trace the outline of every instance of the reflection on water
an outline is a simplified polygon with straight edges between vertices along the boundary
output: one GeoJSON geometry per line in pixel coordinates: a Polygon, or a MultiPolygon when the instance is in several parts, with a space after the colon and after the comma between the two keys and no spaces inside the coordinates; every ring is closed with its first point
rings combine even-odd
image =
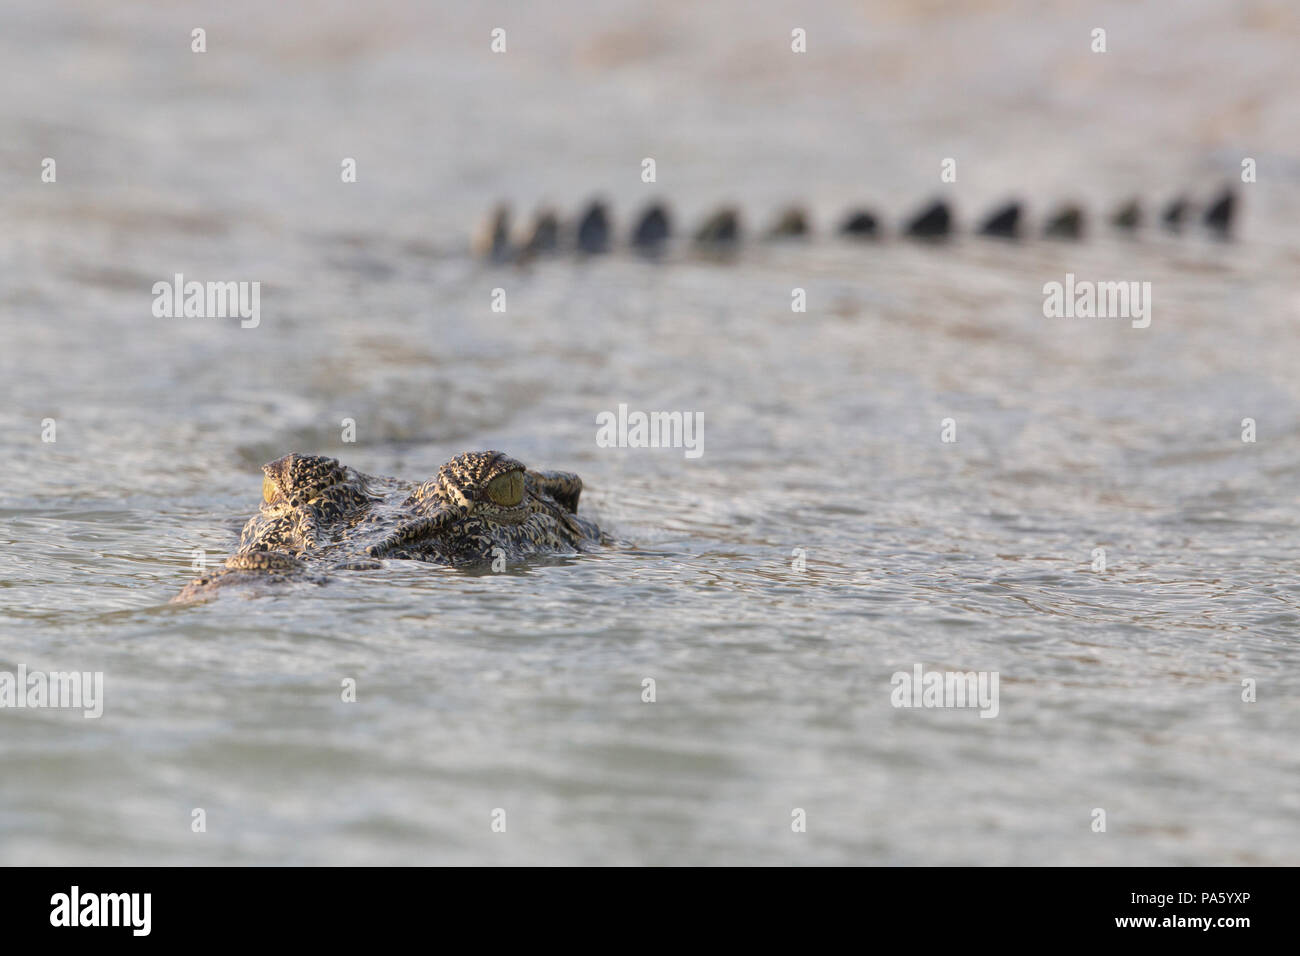
{"type": "Polygon", "coordinates": [[[1290,65],[1298,26],[1286,4],[1198,3],[1167,13],[1110,6],[1108,60],[1081,54],[1095,10],[976,3],[960,16],[905,4],[827,6],[806,22],[811,49],[796,63],[780,5],[624,4],[508,11],[509,53],[492,60],[483,15],[461,5],[207,10],[208,54],[188,52],[190,20],[166,6],[9,5],[0,38],[12,81],[1,95],[6,223],[0,241],[5,486],[0,496],[0,668],[103,670],[105,717],[26,709],[0,713],[0,862],[1295,863],[1300,402],[1294,213],[1300,208],[1290,65]],[[328,453],[367,471],[422,479],[459,450],[489,447],[585,478],[584,509],[618,538],[599,554],[480,575],[401,565],[253,599],[235,594],[197,608],[168,606],[198,551],[224,556],[259,497],[261,464],[291,450],[328,453]],[[733,200],[754,229],[793,196],[807,199],[824,235],[805,243],[748,247],[731,262],[556,259],[521,269],[480,267],[465,257],[471,224],[500,197],[572,208],[600,192],[625,224],[650,196],[671,201],[680,223],[733,200]],[[823,232],[847,207],[873,200],[891,224],[938,190],[939,157],[959,159],[950,197],[967,223],[1008,193],[1025,196],[1038,219],[1059,199],[1078,197],[1096,211],[1135,191],[1156,205],[1183,187],[1206,197],[1246,155],[1259,159],[1260,182],[1244,188],[1243,240],[1226,246],[1195,234],[1061,243],[839,244],[823,232]],[[890,707],[890,675],[914,667],[1001,674],[1000,715],[890,707]],[[261,282],[261,321],[153,318],[151,286],[175,275],[261,282]],[[1043,318],[1043,287],[1066,276],[1151,282],[1153,322],[1043,318]],[[703,413],[705,454],[598,447],[596,417],[619,406],[703,413]],[[58,184],[39,183],[42,156],[58,159],[58,184]],[[645,155],[657,157],[659,183],[639,181],[645,155]],[[507,837],[489,830],[496,807],[509,811],[507,837]],[[190,833],[192,808],[207,810],[208,833],[190,833]],[[357,159],[358,182],[340,183],[342,158],[357,159]],[[808,811],[808,833],[790,833],[794,807],[808,811]],[[1096,807],[1110,814],[1107,834],[1089,829],[1096,807]],[[806,290],[808,312],[791,312],[792,289],[806,290]]]}

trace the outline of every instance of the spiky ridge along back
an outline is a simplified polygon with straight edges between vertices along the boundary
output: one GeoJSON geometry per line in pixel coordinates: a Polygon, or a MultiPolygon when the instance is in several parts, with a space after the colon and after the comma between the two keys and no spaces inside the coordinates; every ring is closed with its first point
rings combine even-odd
{"type": "MultiPolygon", "coordinates": [[[[586,256],[607,253],[615,247],[613,220],[604,200],[593,200],[567,224],[551,209],[540,209],[520,232],[512,232],[510,207],[503,203],[495,207],[473,248],[477,253],[495,262],[527,261],[537,256],[569,250],[586,256]]],[[[737,208],[725,205],[705,218],[690,234],[695,247],[714,252],[735,248],[744,238],[743,218],[737,208]]],[[[658,254],[673,237],[673,218],[665,204],[655,202],[641,211],[627,237],[627,247],[643,254],[658,254]]],[[[956,218],[949,202],[937,198],[904,220],[897,229],[900,235],[923,240],[942,240],[957,232],[956,218]]],[[[979,222],[978,235],[1004,239],[1019,239],[1026,235],[1022,202],[1012,200],[996,207],[979,222]]],[[[1088,216],[1080,205],[1066,202],[1051,212],[1041,224],[1041,235],[1056,239],[1082,239],[1087,231],[1088,216]]],[[[1236,212],[1236,192],[1226,186],[1202,208],[1201,222],[1216,238],[1230,238],[1236,212]]],[[[796,239],[812,235],[810,215],[802,207],[792,206],[780,211],[774,221],[761,235],[766,239],[796,239]]],[[[853,207],[841,218],[837,233],[853,239],[876,239],[884,235],[883,220],[872,210],[853,207]]],[[[1194,204],[1185,196],[1178,196],[1164,206],[1158,219],[1168,232],[1181,232],[1193,214],[1194,204]]],[[[1130,234],[1140,228],[1144,219],[1141,202],[1129,198],[1108,217],[1110,226],[1130,234]]]]}

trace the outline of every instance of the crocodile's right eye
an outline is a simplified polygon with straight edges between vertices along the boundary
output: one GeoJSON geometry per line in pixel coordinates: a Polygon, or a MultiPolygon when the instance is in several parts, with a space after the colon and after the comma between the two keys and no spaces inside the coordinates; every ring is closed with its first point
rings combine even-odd
{"type": "Polygon", "coordinates": [[[489,498],[497,504],[506,507],[514,507],[519,505],[522,499],[525,485],[523,471],[515,470],[498,476],[489,483],[486,490],[489,498]]]}
{"type": "Polygon", "coordinates": [[[271,503],[278,494],[277,486],[270,476],[264,476],[262,487],[262,493],[264,502],[271,503]]]}

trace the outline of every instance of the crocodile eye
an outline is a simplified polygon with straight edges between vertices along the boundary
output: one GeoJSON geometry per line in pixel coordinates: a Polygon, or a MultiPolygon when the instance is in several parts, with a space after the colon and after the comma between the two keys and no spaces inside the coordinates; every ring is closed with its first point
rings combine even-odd
{"type": "Polygon", "coordinates": [[[264,502],[271,503],[278,494],[278,490],[276,485],[270,476],[264,476],[262,487],[262,493],[264,502]]]}
{"type": "Polygon", "coordinates": [[[513,507],[519,505],[522,499],[524,491],[524,475],[522,471],[515,470],[499,476],[491,481],[487,486],[487,494],[491,501],[505,507],[513,507]]]}

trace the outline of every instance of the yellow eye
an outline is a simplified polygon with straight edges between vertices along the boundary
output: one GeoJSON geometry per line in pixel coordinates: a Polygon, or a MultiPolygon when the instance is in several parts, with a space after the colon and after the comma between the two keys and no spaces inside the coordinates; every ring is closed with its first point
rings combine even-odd
{"type": "Polygon", "coordinates": [[[272,502],[278,492],[276,485],[269,476],[264,476],[262,487],[262,493],[264,502],[268,503],[272,502]]]}
{"type": "Polygon", "coordinates": [[[486,490],[491,501],[501,506],[512,507],[519,505],[522,500],[525,485],[523,471],[515,470],[499,476],[489,483],[486,490]]]}

